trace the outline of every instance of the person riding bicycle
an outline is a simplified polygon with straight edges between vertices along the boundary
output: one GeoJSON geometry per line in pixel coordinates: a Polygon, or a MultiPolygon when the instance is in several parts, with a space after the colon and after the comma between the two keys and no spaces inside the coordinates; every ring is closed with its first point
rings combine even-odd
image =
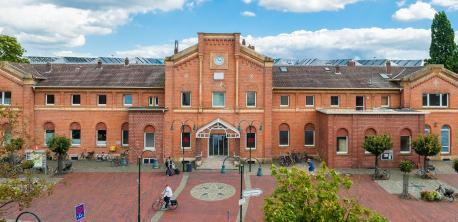
{"type": "Polygon", "coordinates": [[[162,193],[164,202],[165,202],[165,209],[168,209],[170,203],[170,199],[173,197],[173,193],[171,187],[170,188],[169,184],[166,184],[164,189],[162,193]]]}

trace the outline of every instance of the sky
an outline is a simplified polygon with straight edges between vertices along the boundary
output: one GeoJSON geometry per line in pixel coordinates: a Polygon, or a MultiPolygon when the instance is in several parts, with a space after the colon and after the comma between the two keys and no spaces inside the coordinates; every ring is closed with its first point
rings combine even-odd
{"type": "Polygon", "coordinates": [[[445,11],[455,30],[458,25],[458,0],[0,0],[0,34],[15,36],[27,51],[25,55],[44,56],[84,56],[97,57],[101,56],[130,57],[136,56],[162,58],[172,54],[174,40],[180,40],[180,50],[197,43],[197,32],[239,32],[248,44],[254,45],[257,51],[273,58],[312,58],[329,59],[344,58],[367,59],[378,58],[401,59],[427,59],[430,42],[430,26],[435,13],[439,11],[445,11]]]}

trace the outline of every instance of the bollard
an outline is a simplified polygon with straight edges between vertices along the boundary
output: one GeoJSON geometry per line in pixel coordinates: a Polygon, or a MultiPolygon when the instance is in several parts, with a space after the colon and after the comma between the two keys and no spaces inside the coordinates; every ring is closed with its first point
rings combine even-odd
{"type": "Polygon", "coordinates": [[[221,167],[221,171],[220,171],[223,175],[225,172],[225,165],[222,165],[221,167]]]}

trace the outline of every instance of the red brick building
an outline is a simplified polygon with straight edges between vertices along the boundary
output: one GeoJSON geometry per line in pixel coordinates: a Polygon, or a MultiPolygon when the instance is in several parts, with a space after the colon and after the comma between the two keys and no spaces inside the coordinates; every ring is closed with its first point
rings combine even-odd
{"type": "Polygon", "coordinates": [[[374,157],[363,150],[362,145],[365,135],[390,134],[394,143],[392,160],[380,161],[383,167],[396,167],[402,159],[418,160],[411,147],[411,140],[420,134],[431,133],[439,135],[442,143],[442,151],[438,158],[455,158],[458,154],[458,144],[456,130],[458,126],[458,75],[436,64],[423,67],[404,67],[392,65],[389,61],[383,66],[361,66],[350,60],[347,65],[339,66],[324,65],[318,66],[277,66],[271,58],[258,54],[254,48],[242,44],[238,33],[225,34],[199,33],[197,44],[165,58],[165,65],[150,65],[124,64],[112,65],[100,63],[94,64],[28,64],[0,63],[0,105],[9,106],[22,113],[21,120],[29,136],[28,147],[45,147],[45,140],[57,134],[69,137],[72,141],[71,155],[77,156],[84,152],[108,153],[111,147],[116,147],[119,153],[122,147],[129,148],[132,160],[142,150],[151,150],[144,157],[164,158],[170,156],[177,159],[186,158],[238,155],[248,157],[251,148],[253,158],[268,160],[290,152],[302,152],[319,156],[333,167],[372,167],[374,157]]]}

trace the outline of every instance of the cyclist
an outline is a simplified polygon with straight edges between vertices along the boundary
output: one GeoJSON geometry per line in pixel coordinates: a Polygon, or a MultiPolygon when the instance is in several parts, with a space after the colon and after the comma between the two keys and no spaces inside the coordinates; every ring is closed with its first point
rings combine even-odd
{"type": "Polygon", "coordinates": [[[170,203],[170,199],[173,197],[173,193],[171,187],[170,188],[169,184],[166,184],[164,189],[162,193],[164,202],[165,202],[165,209],[168,209],[170,203]]]}

